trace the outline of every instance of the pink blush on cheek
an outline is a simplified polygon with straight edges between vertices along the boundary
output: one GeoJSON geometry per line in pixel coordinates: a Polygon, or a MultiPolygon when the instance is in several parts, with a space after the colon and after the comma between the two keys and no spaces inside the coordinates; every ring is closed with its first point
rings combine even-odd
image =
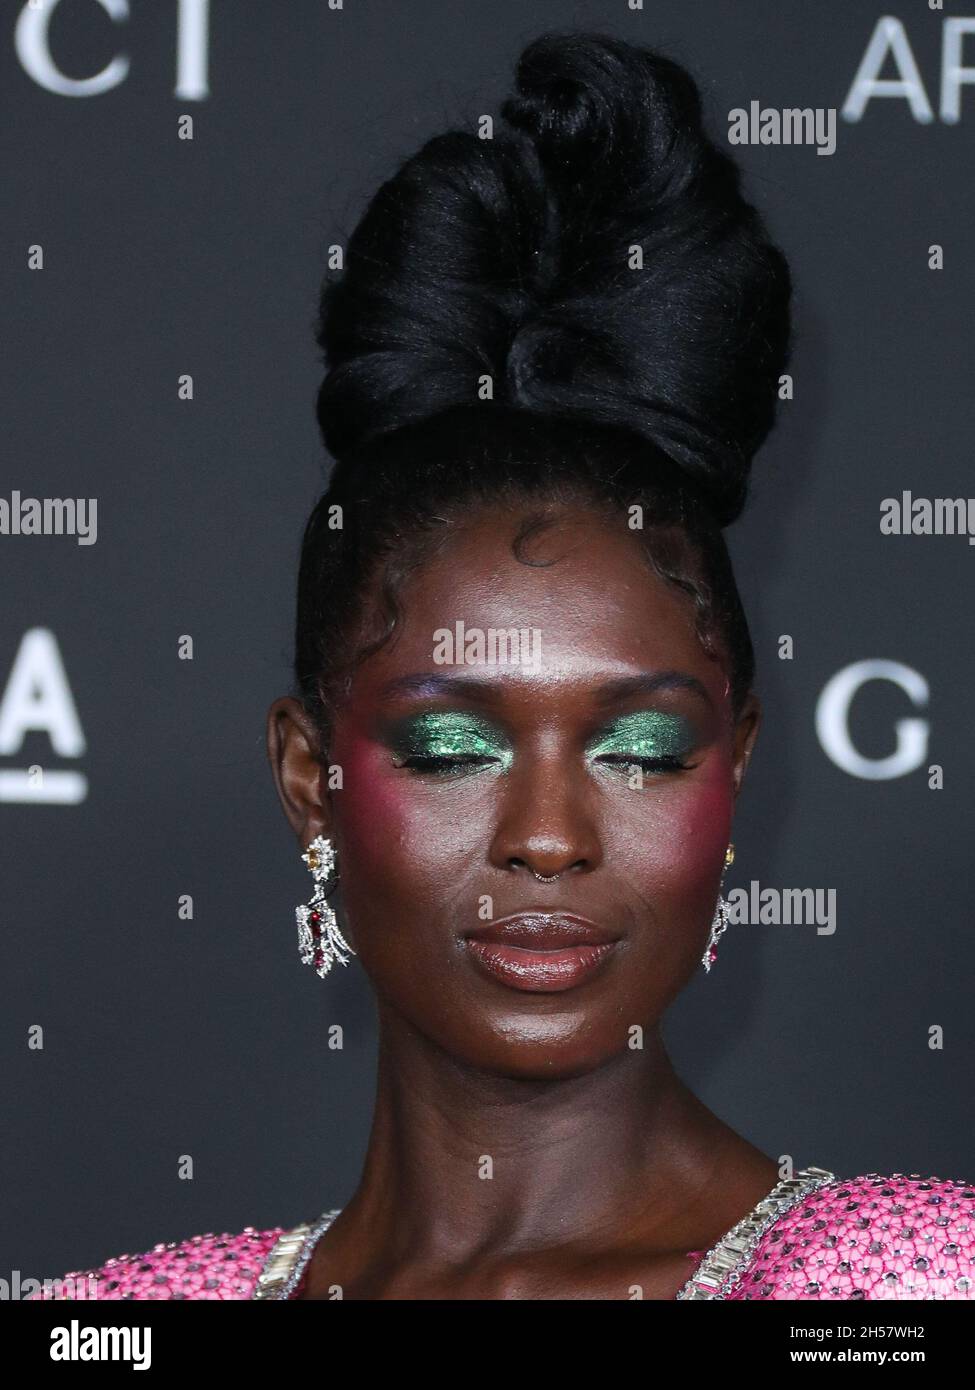
{"type": "Polygon", "coordinates": [[[693,866],[709,872],[715,861],[721,863],[730,840],[733,806],[733,796],[730,787],[716,781],[695,788],[694,793],[681,808],[673,829],[674,840],[689,869],[693,866]]]}
{"type": "Polygon", "coordinates": [[[379,865],[389,860],[390,846],[398,845],[410,824],[409,800],[404,785],[393,777],[380,749],[363,741],[349,740],[340,761],[343,777],[342,790],[332,792],[343,827],[343,838],[350,844],[354,843],[357,862],[365,866],[379,865]]]}

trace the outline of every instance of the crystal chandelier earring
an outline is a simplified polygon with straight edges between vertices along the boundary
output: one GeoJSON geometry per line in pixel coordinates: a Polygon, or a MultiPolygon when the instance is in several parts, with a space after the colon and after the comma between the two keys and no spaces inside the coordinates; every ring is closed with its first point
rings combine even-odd
{"type": "MultiPolygon", "coordinates": [[[[708,973],[717,956],[717,942],[727,928],[730,909],[730,905],[719,890],[719,894],[708,942],[702,957],[702,964],[708,973]]],[[[734,846],[731,842],[726,850],[724,866],[721,877],[723,883],[725,873],[734,860],[734,846]]]]}
{"type": "Polygon", "coordinates": [[[341,934],[335,913],[326,900],[336,885],[338,876],[335,872],[335,850],[330,840],[320,835],[312,840],[301,857],[312,873],[315,884],[309,903],[298,905],[296,912],[301,963],[314,965],[319,976],[324,978],[336,960],[345,965],[349,962],[344,952],[355,953],[341,934]]]}

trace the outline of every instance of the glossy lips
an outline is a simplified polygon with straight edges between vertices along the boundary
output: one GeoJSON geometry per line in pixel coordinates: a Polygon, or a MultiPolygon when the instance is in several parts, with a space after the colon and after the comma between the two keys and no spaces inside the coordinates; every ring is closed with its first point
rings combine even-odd
{"type": "Polygon", "coordinates": [[[530,992],[557,992],[567,990],[591,978],[615,948],[619,937],[588,920],[569,913],[532,910],[493,921],[466,934],[466,946],[473,959],[484,971],[510,988],[530,992]]]}

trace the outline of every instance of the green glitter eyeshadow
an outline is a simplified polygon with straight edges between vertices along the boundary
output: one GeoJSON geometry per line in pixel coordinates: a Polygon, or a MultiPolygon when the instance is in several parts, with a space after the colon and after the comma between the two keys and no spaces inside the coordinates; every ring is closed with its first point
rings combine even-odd
{"type": "Polygon", "coordinates": [[[671,758],[681,760],[691,753],[696,743],[694,727],[683,717],[658,711],[640,711],[620,718],[600,734],[587,751],[590,757],[610,755],[631,757],[635,760],[644,759],[671,758]]]}
{"type": "Polygon", "coordinates": [[[396,727],[390,740],[391,745],[399,758],[491,758],[509,767],[513,755],[510,746],[495,726],[471,714],[444,711],[424,713],[404,721],[396,727]]]}

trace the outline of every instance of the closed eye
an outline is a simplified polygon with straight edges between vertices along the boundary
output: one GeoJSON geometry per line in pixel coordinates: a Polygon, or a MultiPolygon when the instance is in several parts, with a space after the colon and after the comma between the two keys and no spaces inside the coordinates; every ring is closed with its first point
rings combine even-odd
{"type": "Polygon", "coordinates": [[[594,761],[612,766],[627,768],[638,767],[644,772],[690,770],[697,764],[688,764],[673,756],[665,756],[653,758],[622,754],[604,754],[597,757],[594,761]]]}
{"type": "MultiPolygon", "coordinates": [[[[412,755],[396,766],[422,773],[441,775],[451,775],[499,763],[498,759],[483,755],[467,754],[452,754],[448,755],[412,755]]],[[[605,754],[597,757],[594,761],[622,769],[637,767],[644,773],[691,770],[697,764],[688,764],[673,756],[651,758],[620,754],[605,754]]]]}
{"type": "Polygon", "coordinates": [[[452,754],[448,755],[412,755],[395,766],[408,768],[414,771],[448,775],[498,763],[498,759],[483,755],[469,754],[452,754]]]}

